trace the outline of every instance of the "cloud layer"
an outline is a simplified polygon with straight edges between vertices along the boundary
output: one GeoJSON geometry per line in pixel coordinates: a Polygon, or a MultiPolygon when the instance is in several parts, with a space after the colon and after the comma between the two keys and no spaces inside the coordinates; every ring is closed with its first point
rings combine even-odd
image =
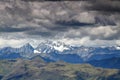
{"type": "MultiPolygon", "coordinates": [[[[104,45],[109,45],[109,41],[111,45],[120,43],[119,42],[120,38],[119,33],[120,35],[120,23],[119,25],[120,19],[120,15],[119,17],[120,11],[120,7],[119,5],[120,1],[118,0],[112,1],[114,0],[91,0],[71,1],[63,1],[57,2],[59,1],[53,2],[54,1],[28,0],[1,0],[0,3],[0,38],[5,39],[23,39],[23,38],[27,40],[29,39],[36,40],[45,40],[49,39],[56,40],[68,40],[72,41],[68,43],[73,43],[78,42],[83,45],[87,42],[94,43],[92,44],[87,44],[90,45],[95,45],[99,43],[101,44],[104,43],[104,45]]],[[[0,40],[1,43],[4,40],[0,40]]]]}

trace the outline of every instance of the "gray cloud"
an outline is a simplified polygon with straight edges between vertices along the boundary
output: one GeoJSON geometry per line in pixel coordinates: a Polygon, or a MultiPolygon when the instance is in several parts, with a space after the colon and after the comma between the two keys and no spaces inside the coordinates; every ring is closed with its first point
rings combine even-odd
{"type": "Polygon", "coordinates": [[[81,27],[80,29],[76,30],[74,30],[72,29],[65,33],[64,36],[66,38],[72,38],[72,39],[76,38],[80,38],[89,37],[90,40],[119,40],[120,38],[119,33],[120,35],[120,26],[100,26],[96,27],[85,27],[87,28],[81,27]]]}
{"type": "Polygon", "coordinates": [[[90,0],[92,1],[89,0],[89,2],[91,5],[85,7],[89,10],[92,10],[102,12],[102,13],[107,12],[110,14],[116,12],[120,12],[120,4],[119,6],[120,2],[119,0],[90,0]]]}
{"type": "Polygon", "coordinates": [[[73,26],[74,29],[74,26],[79,26],[77,27],[83,26],[81,27],[86,26],[90,26],[95,24],[91,23],[88,23],[80,22],[76,20],[72,20],[68,21],[57,21],[54,23],[62,26],[73,26]]]}
{"type": "MultiPolygon", "coordinates": [[[[44,2],[37,0],[12,0],[7,2],[3,0],[4,1],[0,1],[0,32],[3,34],[8,33],[7,36],[10,37],[11,35],[18,38],[35,38],[35,39],[39,37],[50,39],[51,38],[55,39],[56,38],[68,38],[72,39],[77,38],[81,39],[85,37],[89,37],[91,41],[92,40],[119,40],[120,38],[119,36],[120,32],[119,25],[116,24],[119,23],[120,19],[119,14],[119,10],[120,6],[118,5],[119,1],[103,0],[91,0],[71,1],[66,1],[56,2],[48,1],[44,2]],[[15,32],[18,32],[21,36],[17,37],[15,32]],[[28,2],[31,1],[33,2],[28,2]],[[40,2],[35,2],[38,1],[40,2]]],[[[5,35],[1,35],[0,37],[4,36],[5,35]]]]}
{"type": "Polygon", "coordinates": [[[0,27],[0,32],[22,32],[32,30],[35,28],[29,27],[18,28],[10,27],[0,27]]]}
{"type": "Polygon", "coordinates": [[[30,31],[26,32],[27,35],[40,36],[44,38],[50,38],[55,36],[56,34],[56,33],[48,31],[40,31],[36,30],[38,31],[30,31]]]}

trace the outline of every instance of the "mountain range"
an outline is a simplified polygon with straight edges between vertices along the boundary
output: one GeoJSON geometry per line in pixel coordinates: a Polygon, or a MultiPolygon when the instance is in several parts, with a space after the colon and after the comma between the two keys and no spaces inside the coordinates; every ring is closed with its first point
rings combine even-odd
{"type": "Polygon", "coordinates": [[[95,66],[109,68],[120,68],[120,65],[118,65],[120,60],[120,46],[115,46],[107,47],[101,46],[103,47],[92,47],[80,46],[76,46],[68,45],[62,42],[58,41],[44,41],[46,42],[41,42],[36,48],[32,47],[31,44],[28,43],[19,48],[5,47],[0,49],[0,59],[18,59],[16,58],[30,59],[34,57],[35,56],[40,56],[47,62],[51,62],[62,61],[70,63],[89,63],[95,66]],[[104,66],[107,62],[111,63],[111,64],[104,66]],[[115,65],[117,66],[113,66],[113,64],[115,65]],[[111,60],[112,62],[112,63],[110,62],[111,60]]]}

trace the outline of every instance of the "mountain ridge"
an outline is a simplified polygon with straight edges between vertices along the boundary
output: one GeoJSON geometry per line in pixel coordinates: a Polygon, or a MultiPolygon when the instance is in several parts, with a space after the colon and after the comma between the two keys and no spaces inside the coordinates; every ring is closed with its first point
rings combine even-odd
{"type": "Polygon", "coordinates": [[[29,59],[33,58],[35,56],[40,56],[45,60],[48,62],[55,61],[53,62],[60,61],[64,61],[70,63],[82,63],[92,61],[90,62],[98,60],[101,61],[105,59],[118,58],[120,57],[120,51],[119,46],[102,47],[92,47],[78,46],[80,47],[76,46],[66,45],[65,43],[61,42],[57,41],[59,42],[45,41],[47,42],[43,42],[39,44],[36,48],[32,47],[31,44],[28,43],[24,45],[19,48],[15,48],[9,47],[1,48],[0,51],[0,59],[14,59],[18,58],[29,59]],[[62,50],[61,48],[62,45],[62,50]]]}
{"type": "Polygon", "coordinates": [[[46,63],[41,59],[42,58],[37,56],[30,60],[16,59],[18,60],[1,60],[0,63],[0,76],[1,80],[40,80],[38,79],[43,80],[49,80],[47,79],[56,80],[118,80],[120,79],[119,75],[120,77],[120,70],[118,69],[110,69],[98,68],[94,67],[89,64],[73,64],[62,62],[56,62],[46,63]],[[4,68],[3,66],[4,64],[4,68]]]}

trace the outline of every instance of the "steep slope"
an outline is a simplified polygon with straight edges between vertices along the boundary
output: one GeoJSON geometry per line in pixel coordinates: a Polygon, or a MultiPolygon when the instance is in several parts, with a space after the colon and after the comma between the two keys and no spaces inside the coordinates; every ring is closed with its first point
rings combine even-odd
{"type": "Polygon", "coordinates": [[[120,69],[120,58],[118,57],[114,57],[112,58],[99,60],[93,60],[86,63],[89,63],[94,66],[98,67],[109,68],[115,68],[120,69]]]}
{"type": "Polygon", "coordinates": [[[30,58],[34,56],[34,48],[28,43],[23,46],[19,48],[6,47],[1,49],[0,50],[0,59],[10,59],[23,58],[30,58]]]}
{"type": "Polygon", "coordinates": [[[34,56],[34,48],[28,43],[18,49],[18,54],[19,52],[21,56],[26,58],[30,58],[34,56]]]}
{"type": "Polygon", "coordinates": [[[21,56],[18,52],[17,48],[7,47],[0,49],[0,59],[12,59],[21,58],[21,56]]]}

